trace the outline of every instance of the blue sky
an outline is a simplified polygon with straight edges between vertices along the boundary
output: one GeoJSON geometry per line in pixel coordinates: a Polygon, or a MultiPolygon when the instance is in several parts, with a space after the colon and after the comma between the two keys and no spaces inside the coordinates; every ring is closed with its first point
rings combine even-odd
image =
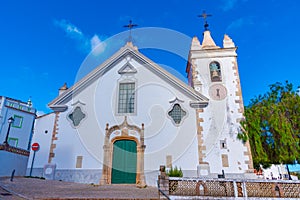
{"type": "MultiPolygon", "coordinates": [[[[288,80],[296,86],[300,86],[299,70],[297,58],[299,58],[300,30],[300,17],[298,13],[300,2],[295,0],[190,0],[182,1],[178,0],[126,1],[101,1],[91,0],[81,1],[77,0],[67,1],[50,0],[46,1],[23,0],[18,1],[0,1],[0,33],[1,65],[0,95],[7,96],[25,101],[31,96],[34,105],[39,111],[48,112],[47,104],[58,95],[58,89],[66,82],[70,86],[74,84],[80,66],[92,48],[109,38],[124,31],[123,25],[127,24],[130,19],[141,27],[156,27],[165,28],[179,32],[191,37],[196,35],[202,40],[203,20],[197,17],[204,10],[213,15],[208,19],[212,35],[218,45],[222,45],[223,35],[228,33],[238,47],[238,56],[239,68],[244,99],[246,106],[251,98],[267,91],[268,85],[277,82],[288,80]]],[[[177,57],[168,52],[145,50],[147,56],[158,63],[171,67],[180,74],[185,75],[186,60],[177,57]]],[[[98,54],[110,47],[107,44],[100,48],[98,54]]]]}

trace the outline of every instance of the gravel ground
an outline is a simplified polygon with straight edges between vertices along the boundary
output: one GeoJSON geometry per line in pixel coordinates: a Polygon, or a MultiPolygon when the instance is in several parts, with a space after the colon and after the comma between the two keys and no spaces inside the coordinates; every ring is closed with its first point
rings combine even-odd
{"type": "Polygon", "coordinates": [[[6,200],[17,199],[15,200],[24,199],[67,199],[92,199],[96,200],[105,199],[129,199],[133,200],[142,199],[159,199],[158,192],[157,188],[153,187],[140,188],[130,185],[111,185],[101,186],[95,185],[74,183],[58,181],[50,180],[44,180],[35,178],[31,178],[15,177],[12,183],[9,178],[0,178],[0,199],[6,200]],[[10,193],[11,195],[7,194],[10,193]]]}

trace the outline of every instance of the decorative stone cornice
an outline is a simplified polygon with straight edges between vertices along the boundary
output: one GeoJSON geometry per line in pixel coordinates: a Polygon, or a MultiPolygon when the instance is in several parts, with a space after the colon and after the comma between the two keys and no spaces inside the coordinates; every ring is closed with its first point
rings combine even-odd
{"type": "Polygon", "coordinates": [[[83,106],[87,104],[85,103],[84,103],[79,100],[77,100],[77,101],[71,104],[71,106],[74,106],[78,104],[83,105],[83,106]]]}
{"type": "Polygon", "coordinates": [[[109,124],[107,122],[106,126],[107,136],[110,136],[112,132],[116,131],[117,130],[121,130],[125,128],[128,128],[126,129],[137,131],[139,133],[141,133],[144,129],[144,125],[143,123],[141,128],[140,128],[134,125],[130,125],[127,120],[127,116],[125,116],[123,121],[122,124],[113,126],[109,128],[109,124]]]}
{"type": "Polygon", "coordinates": [[[125,65],[118,70],[118,73],[122,75],[123,74],[133,74],[137,73],[137,71],[128,61],[125,65]]]}
{"type": "Polygon", "coordinates": [[[190,51],[189,59],[200,58],[208,58],[229,57],[237,57],[237,52],[236,54],[237,47],[231,47],[229,48],[225,48],[211,49],[193,50],[190,51]]]}
{"type": "Polygon", "coordinates": [[[169,101],[169,103],[175,103],[176,102],[183,103],[185,101],[178,99],[177,97],[173,100],[169,101]]]}
{"type": "Polygon", "coordinates": [[[51,105],[53,106],[48,106],[55,112],[63,112],[67,110],[68,108],[68,106],[66,105],[51,105]]]}
{"type": "Polygon", "coordinates": [[[111,57],[97,67],[91,72],[61,95],[48,104],[50,108],[57,112],[63,112],[63,110],[68,108],[64,104],[70,100],[72,96],[78,94],[83,90],[89,85],[103,75],[117,64],[121,62],[124,59],[129,56],[137,61],[161,78],[171,84],[175,86],[178,90],[187,95],[193,99],[199,101],[204,101],[205,103],[209,99],[203,95],[198,93],[192,88],[188,86],[183,82],[173,75],[168,72],[148,58],[133,48],[128,45],[126,45],[117,52],[111,57]]]}
{"type": "Polygon", "coordinates": [[[190,106],[193,108],[197,108],[198,109],[199,108],[203,108],[207,107],[208,103],[209,102],[190,102],[190,106]]]}

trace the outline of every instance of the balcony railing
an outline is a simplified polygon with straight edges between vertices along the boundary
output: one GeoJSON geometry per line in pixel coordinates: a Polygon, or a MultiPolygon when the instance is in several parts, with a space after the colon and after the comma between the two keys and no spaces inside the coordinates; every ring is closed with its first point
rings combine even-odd
{"type": "Polygon", "coordinates": [[[15,109],[27,112],[34,114],[36,113],[36,109],[32,107],[31,107],[26,104],[18,102],[16,102],[8,100],[8,102],[7,100],[5,106],[15,109]]]}

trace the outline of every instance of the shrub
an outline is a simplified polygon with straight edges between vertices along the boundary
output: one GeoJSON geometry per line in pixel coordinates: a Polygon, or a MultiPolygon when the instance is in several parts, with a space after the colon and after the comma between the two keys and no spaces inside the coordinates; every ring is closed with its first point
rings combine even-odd
{"type": "Polygon", "coordinates": [[[173,169],[173,167],[169,168],[171,169],[167,171],[167,175],[170,177],[183,177],[183,173],[180,167],[179,170],[176,165],[173,169]]]}

